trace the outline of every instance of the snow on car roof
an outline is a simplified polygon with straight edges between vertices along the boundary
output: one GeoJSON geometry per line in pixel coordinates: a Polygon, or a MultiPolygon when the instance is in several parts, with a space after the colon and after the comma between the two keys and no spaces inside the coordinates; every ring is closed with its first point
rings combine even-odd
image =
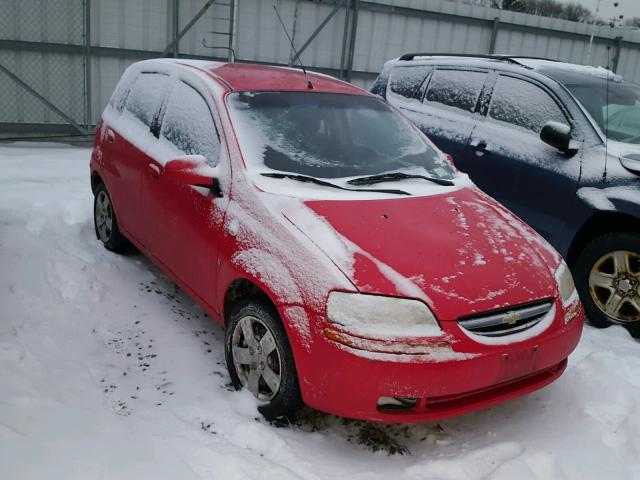
{"type": "Polygon", "coordinates": [[[328,75],[307,70],[306,76],[300,68],[294,68],[246,63],[228,63],[197,60],[184,60],[162,59],[163,62],[169,62],[197,68],[219,77],[232,89],[236,91],[275,91],[279,90],[294,91],[306,91],[353,94],[360,95],[370,95],[366,91],[328,75]],[[308,80],[312,82],[313,88],[309,88],[308,80]]]}

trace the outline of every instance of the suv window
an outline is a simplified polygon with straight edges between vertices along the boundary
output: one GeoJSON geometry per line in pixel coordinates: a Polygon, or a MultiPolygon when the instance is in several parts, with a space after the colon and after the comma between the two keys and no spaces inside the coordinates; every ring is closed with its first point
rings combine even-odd
{"type": "Polygon", "coordinates": [[[466,111],[473,112],[484,83],[487,74],[482,72],[472,71],[438,69],[434,73],[429,84],[425,100],[439,103],[466,111]]]}
{"type": "Polygon", "coordinates": [[[168,83],[168,78],[167,74],[144,72],[137,77],[129,94],[126,100],[125,109],[147,126],[151,126],[155,115],[159,106],[166,87],[168,83]]]}
{"type": "Polygon", "coordinates": [[[172,92],[168,102],[162,123],[160,135],[169,142],[174,145],[181,154],[187,155],[202,154],[212,167],[217,163],[220,146],[219,136],[212,116],[206,101],[197,90],[183,82],[178,82],[172,92]]]}
{"type": "Polygon", "coordinates": [[[569,122],[559,106],[550,95],[541,88],[527,81],[507,76],[499,76],[495,85],[489,110],[489,116],[494,119],[518,126],[539,134],[545,124],[549,121],[556,121],[569,125],[569,122]]]}
{"type": "Polygon", "coordinates": [[[407,98],[414,98],[415,93],[424,80],[431,67],[427,66],[410,66],[406,67],[397,67],[392,70],[389,82],[389,86],[392,92],[407,98]]]}

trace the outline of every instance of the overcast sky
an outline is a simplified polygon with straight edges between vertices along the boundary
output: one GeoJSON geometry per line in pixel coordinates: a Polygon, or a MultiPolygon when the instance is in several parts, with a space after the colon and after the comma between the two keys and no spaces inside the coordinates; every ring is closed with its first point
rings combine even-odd
{"type": "MultiPolygon", "coordinates": [[[[601,0],[599,16],[604,19],[607,20],[614,16],[623,15],[627,18],[636,17],[640,17],[640,0],[601,0]],[[614,7],[614,3],[618,3],[618,7],[614,7]]],[[[577,0],[580,3],[595,13],[597,5],[597,0],[577,0]]],[[[561,0],[566,3],[572,3],[576,0],[561,0]]]]}

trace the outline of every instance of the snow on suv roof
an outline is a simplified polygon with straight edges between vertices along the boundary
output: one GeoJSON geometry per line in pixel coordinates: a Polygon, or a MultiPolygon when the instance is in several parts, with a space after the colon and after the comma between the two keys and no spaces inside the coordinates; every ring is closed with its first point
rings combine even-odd
{"type": "Polygon", "coordinates": [[[536,57],[494,54],[454,54],[410,53],[401,56],[386,63],[390,65],[408,62],[433,61],[443,61],[461,64],[481,64],[487,62],[504,62],[514,66],[521,66],[535,71],[562,83],[568,83],[589,84],[595,81],[608,79],[617,82],[622,82],[623,78],[610,70],[600,66],[583,65],[536,57]]]}
{"type": "Polygon", "coordinates": [[[170,62],[199,69],[220,78],[229,88],[235,91],[306,91],[368,95],[369,93],[359,88],[330,76],[324,74],[307,71],[306,77],[301,69],[244,63],[228,63],[198,60],[168,59],[162,59],[163,62],[170,62]],[[313,88],[309,88],[308,80],[312,82],[313,88]]]}
{"type": "Polygon", "coordinates": [[[550,60],[515,57],[511,57],[512,60],[541,73],[547,74],[552,72],[581,75],[593,77],[601,79],[608,79],[614,81],[622,81],[622,77],[603,67],[599,66],[597,67],[550,60]]]}

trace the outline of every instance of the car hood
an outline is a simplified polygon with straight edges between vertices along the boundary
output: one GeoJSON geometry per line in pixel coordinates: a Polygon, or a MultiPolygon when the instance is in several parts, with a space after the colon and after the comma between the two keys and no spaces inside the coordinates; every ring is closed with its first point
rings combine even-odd
{"type": "Polygon", "coordinates": [[[462,316],[555,296],[557,289],[552,272],[560,261],[559,255],[537,234],[494,200],[475,188],[464,188],[448,194],[396,199],[349,201],[304,201],[324,225],[323,232],[329,225],[352,256],[348,261],[343,254],[337,255],[334,247],[335,239],[328,239],[306,221],[297,221],[295,215],[284,215],[334,262],[362,293],[404,296],[420,299],[428,304],[440,320],[454,320],[462,316]]]}

